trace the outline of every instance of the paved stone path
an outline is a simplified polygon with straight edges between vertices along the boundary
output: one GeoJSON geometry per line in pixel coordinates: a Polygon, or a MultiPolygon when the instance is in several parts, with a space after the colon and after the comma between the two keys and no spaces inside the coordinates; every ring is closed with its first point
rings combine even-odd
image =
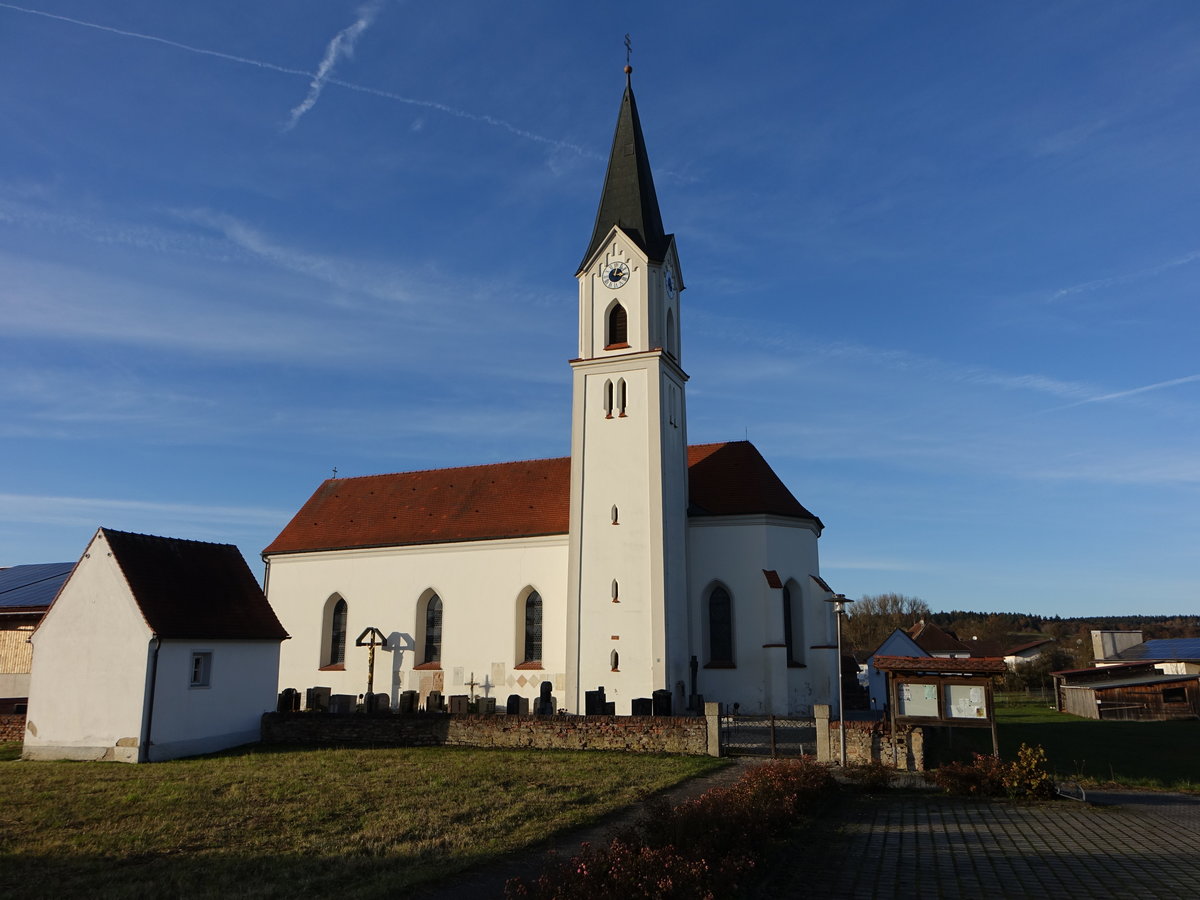
{"type": "Polygon", "coordinates": [[[1200,799],[1185,795],[1089,794],[1089,801],[1121,802],[1120,806],[1095,806],[1069,801],[1032,805],[957,800],[940,796],[908,793],[856,798],[847,802],[836,815],[841,824],[810,835],[794,863],[778,866],[754,895],[763,898],[810,896],[826,898],[1023,898],[1194,898],[1200,896],[1200,799]]]}

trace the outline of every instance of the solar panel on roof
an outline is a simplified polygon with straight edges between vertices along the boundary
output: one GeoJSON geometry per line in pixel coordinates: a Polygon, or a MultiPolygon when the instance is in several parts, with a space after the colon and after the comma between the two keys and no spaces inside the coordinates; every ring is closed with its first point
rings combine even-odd
{"type": "Polygon", "coordinates": [[[53,600],[62,584],[70,573],[74,563],[54,563],[21,565],[0,569],[0,609],[9,609],[29,607],[47,607],[53,600]]]}

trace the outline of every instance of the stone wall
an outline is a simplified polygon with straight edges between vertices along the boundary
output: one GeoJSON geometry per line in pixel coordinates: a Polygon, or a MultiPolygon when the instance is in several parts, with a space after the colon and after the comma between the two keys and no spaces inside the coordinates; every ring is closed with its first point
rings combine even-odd
{"type": "Polygon", "coordinates": [[[21,742],[24,738],[26,719],[25,714],[0,715],[0,742],[21,742]]]}
{"type": "Polygon", "coordinates": [[[894,737],[889,732],[889,724],[883,721],[830,721],[830,706],[817,704],[815,711],[817,734],[817,758],[823,762],[839,762],[841,755],[840,726],[846,726],[846,759],[848,764],[880,763],[904,771],[925,771],[924,735],[922,728],[902,726],[894,737]]]}
{"type": "Polygon", "coordinates": [[[269,743],[326,745],[423,746],[472,746],[476,747],[593,750],[618,750],[646,753],[672,753],[690,755],[717,755],[715,736],[710,744],[710,730],[715,731],[715,718],[711,724],[708,717],[576,716],[461,715],[429,714],[339,715],[306,712],[265,714],[262,721],[262,740],[269,743]]]}

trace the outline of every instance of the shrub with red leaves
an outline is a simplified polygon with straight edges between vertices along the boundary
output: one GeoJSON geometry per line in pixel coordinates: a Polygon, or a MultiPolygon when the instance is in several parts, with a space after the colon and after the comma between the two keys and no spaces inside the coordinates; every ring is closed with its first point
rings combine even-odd
{"type": "Polygon", "coordinates": [[[711,790],[674,808],[663,802],[651,804],[643,818],[604,846],[584,845],[580,853],[567,862],[552,865],[532,884],[513,878],[506,887],[506,896],[551,900],[571,900],[602,897],[641,898],[712,898],[729,895],[754,867],[772,838],[796,824],[798,817],[817,812],[836,785],[825,768],[808,760],[770,762],[751,769],[731,786],[711,790]]]}

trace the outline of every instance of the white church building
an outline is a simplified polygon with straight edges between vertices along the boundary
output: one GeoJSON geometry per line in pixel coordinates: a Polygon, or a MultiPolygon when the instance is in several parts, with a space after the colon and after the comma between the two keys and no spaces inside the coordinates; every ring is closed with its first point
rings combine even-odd
{"type": "Polygon", "coordinates": [[[556,708],[583,713],[586,693],[603,687],[618,714],[630,714],[633,700],[670,690],[675,714],[702,698],[745,713],[808,714],[816,703],[838,704],[834,619],[817,563],[821,521],[798,502],[750,442],[688,446],[680,303],[684,285],[674,235],[665,234],[627,68],[627,80],[595,225],[579,270],[578,356],[570,362],[573,389],[570,457],[326,480],[264,552],[267,597],[292,639],[282,645],[279,687],[329,686],[334,693],[361,694],[366,690],[368,653],[353,642],[369,627],[389,637],[374,674],[374,691],[390,694],[393,707],[404,690],[497,697],[537,697],[541,683],[551,683],[556,708]]]}

